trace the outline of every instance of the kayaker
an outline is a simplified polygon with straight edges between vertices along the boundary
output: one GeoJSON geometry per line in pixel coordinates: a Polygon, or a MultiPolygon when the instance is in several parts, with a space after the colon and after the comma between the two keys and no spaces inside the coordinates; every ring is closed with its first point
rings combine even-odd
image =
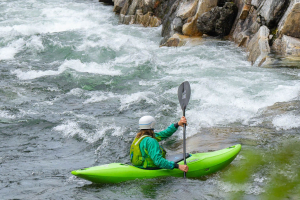
{"type": "Polygon", "coordinates": [[[176,132],[179,126],[182,126],[188,122],[184,116],[180,119],[178,123],[172,124],[166,129],[160,132],[154,132],[155,120],[152,116],[145,116],[139,119],[139,124],[140,132],[136,136],[131,146],[130,151],[130,156],[132,164],[137,167],[142,168],[147,168],[151,169],[152,168],[172,169],[177,168],[182,171],[188,172],[188,165],[179,165],[173,161],[169,161],[165,159],[166,151],[160,146],[158,142],[172,136],[174,132],[176,132]]]}

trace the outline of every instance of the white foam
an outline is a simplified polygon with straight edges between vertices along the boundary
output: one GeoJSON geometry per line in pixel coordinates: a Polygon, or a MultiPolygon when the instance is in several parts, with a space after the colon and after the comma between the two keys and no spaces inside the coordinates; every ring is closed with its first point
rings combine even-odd
{"type": "Polygon", "coordinates": [[[217,184],[220,189],[221,190],[225,192],[245,192],[246,194],[250,194],[257,195],[261,194],[265,192],[265,190],[254,182],[253,184],[249,183],[245,183],[241,184],[225,182],[221,181],[217,181],[217,184]]]}
{"type": "Polygon", "coordinates": [[[9,114],[7,111],[4,111],[0,110],[0,118],[7,119],[14,119],[17,117],[14,115],[9,114]]]}
{"type": "Polygon", "coordinates": [[[288,130],[289,129],[296,128],[300,127],[300,116],[299,116],[292,114],[284,114],[286,115],[281,115],[274,118],[272,122],[275,127],[279,130],[280,129],[288,130]]]}
{"type": "Polygon", "coordinates": [[[64,123],[53,128],[54,131],[58,131],[62,133],[65,137],[72,137],[77,136],[83,139],[87,142],[89,143],[93,143],[101,139],[106,135],[107,131],[112,131],[112,135],[116,136],[120,136],[123,135],[123,130],[122,128],[115,125],[114,123],[110,125],[104,126],[103,125],[99,126],[95,132],[91,133],[87,132],[81,128],[80,127],[78,123],[70,120],[68,120],[64,122],[64,123]]]}
{"type": "Polygon", "coordinates": [[[83,102],[85,104],[86,104],[99,102],[104,101],[106,100],[115,98],[119,98],[120,96],[110,92],[91,92],[91,93],[87,95],[91,97],[83,102]]]}
{"type": "Polygon", "coordinates": [[[77,60],[67,60],[57,69],[59,70],[47,70],[43,71],[39,70],[34,70],[24,71],[17,69],[19,70],[13,70],[12,73],[16,75],[19,79],[23,80],[27,80],[34,79],[46,76],[54,76],[58,75],[62,73],[66,70],[68,69],[72,69],[78,72],[86,73],[90,73],[104,75],[116,76],[121,74],[120,70],[115,70],[108,65],[104,63],[105,64],[98,64],[94,62],[88,63],[82,63],[81,61],[77,60]]]}
{"type": "Polygon", "coordinates": [[[145,103],[154,104],[155,106],[156,102],[153,97],[155,97],[155,93],[151,92],[138,92],[128,95],[123,95],[121,99],[120,98],[121,105],[120,109],[121,111],[128,108],[130,105],[135,104],[143,100],[144,100],[147,102],[145,103]],[[152,97],[147,97],[150,96],[152,97]]]}
{"type": "Polygon", "coordinates": [[[22,50],[23,47],[25,43],[23,39],[19,39],[17,40],[12,42],[7,45],[7,46],[0,49],[0,60],[9,60],[14,59],[14,56],[21,50],[22,50]]]}

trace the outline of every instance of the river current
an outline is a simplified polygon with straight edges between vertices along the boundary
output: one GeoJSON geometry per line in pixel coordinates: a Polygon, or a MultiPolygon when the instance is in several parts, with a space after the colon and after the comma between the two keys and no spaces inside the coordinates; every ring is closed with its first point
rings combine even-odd
{"type": "MultiPolygon", "coordinates": [[[[113,13],[113,7],[94,0],[0,0],[0,175],[0,199],[187,199],[299,199],[300,189],[300,145],[300,68],[262,68],[253,66],[248,62],[246,53],[232,42],[213,39],[204,39],[198,46],[188,45],[178,48],[159,47],[161,28],[146,28],[139,25],[118,25],[118,16],[113,13]],[[202,152],[218,150],[238,143],[242,144],[242,151],[230,166],[215,174],[197,179],[169,178],[135,181],[112,185],[97,185],[75,177],[69,173],[76,169],[115,162],[129,163],[129,148],[134,137],[138,130],[138,119],[144,115],[152,115],[157,119],[156,130],[161,130],[178,121],[182,115],[177,96],[178,86],[184,81],[190,81],[192,93],[186,114],[188,120],[187,135],[187,152],[202,152]]],[[[169,154],[182,153],[182,129],[180,129],[163,144],[169,154]]]]}

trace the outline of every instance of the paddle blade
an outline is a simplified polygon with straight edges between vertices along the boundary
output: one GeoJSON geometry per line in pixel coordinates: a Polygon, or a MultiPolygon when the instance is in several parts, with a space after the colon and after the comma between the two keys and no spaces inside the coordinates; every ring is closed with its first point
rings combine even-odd
{"type": "Polygon", "coordinates": [[[187,106],[190,99],[191,92],[190,85],[188,81],[183,82],[179,87],[178,90],[178,97],[180,105],[183,111],[184,110],[185,110],[187,106]]]}

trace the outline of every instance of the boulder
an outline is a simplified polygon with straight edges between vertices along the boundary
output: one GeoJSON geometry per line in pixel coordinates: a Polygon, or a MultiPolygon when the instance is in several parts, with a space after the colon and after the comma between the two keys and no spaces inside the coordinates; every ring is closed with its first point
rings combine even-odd
{"type": "Polygon", "coordinates": [[[136,14],[136,10],[138,5],[138,1],[140,0],[133,0],[130,6],[129,7],[127,15],[135,15],[136,14]]]}
{"type": "Polygon", "coordinates": [[[216,21],[215,30],[216,34],[221,36],[225,36],[229,34],[231,30],[233,24],[238,12],[238,8],[237,7],[234,3],[230,2],[226,2],[225,4],[220,11],[220,18],[216,21]]]}
{"type": "Polygon", "coordinates": [[[213,8],[217,6],[218,0],[198,0],[198,6],[197,4],[196,14],[187,21],[188,22],[184,24],[183,27],[182,31],[184,35],[191,36],[201,36],[202,34],[203,33],[199,31],[197,27],[197,23],[198,17],[202,15],[204,13],[209,11],[213,8]]]}
{"type": "Polygon", "coordinates": [[[176,31],[173,28],[172,23],[173,25],[173,21],[176,17],[177,13],[177,11],[181,2],[180,0],[170,0],[165,3],[162,3],[160,8],[164,8],[166,10],[166,14],[164,16],[162,20],[162,32],[161,34],[164,38],[161,40],[160,45],[163,45],[171,36],[175,34],[176,31]]]}
{"type": "Polygon", "coordinates": [[[179,17],[183,20],[185,20],[189,18],[190,17],[194,16],[196,13],[198,5],[198,0],[184,0],[180,3],[176,16],[179,17]]]}
{"type": "Polygon", "coordinates": [[[215,7],[208,12],[204,13],[198,18],[197,23],[197,27],[199,31],[205,34],[207,34],[212,36],[216,36],[217,35],[215,29],[216,23],[220,16],[221,7],[215,7]]]}
{"type": "Polygon", "coordinates": [[[199,31],[197,27],[197,17],[192,17],[194,18],[191,18],[190,22],[187,23],[183,25],[182,29],[182,33],[187,36],[201,36],[202,34],[203,33],[199,31]]]}
{"type": "Polygon", "coordinates": [[[300,39],[284,35],[283,36],[283,37],[279,39],[279,38],[275,41],[272,47],[273,49],[281,55],[288,57],[300,57],[300,39]]]}
{"type": "Polygon", "coordinates": [[[203,43],[203,39],[200,37],[192,37],[186,36],[179,34],[176,33],[165,42],[162,46],[174,47],[187,46],[195,46],[199,45],[203,43]]]}
{"type": "Polygon", "coordinates": [[[264,20],[265,25],[270,29],[271,29],[277,26],[282,17],[287,9],[289,5],[290,0],[267,0],[260,4],[260,5],[258,8],[259,13],[260,17],[264,20]]]}
{"type": "Polygon", "coordinates": [[[226,2],[224,6],[222,8],[220,7],[216,7],[205,13],[200,16],[197,21],[197,27],[200,32],[213,36],[224,36],[229,34],[237,14],[238,10],[237,6],[234,3],[230,2],[226,2]]]}
{"type": "Polygon", "coordinates": [[[114,0],[114,6],[113,11],[119,14],[120,13],[122,9],[125,4],[126,0],[114,0]]]}
{"type": "Polygon", "coordinates": [[[270,52],[269,39],[269,35],[270,31],[266,26],[262,26],[259,30],[250,41],[248,45],[247,44],[247,49],[249,53],[249,55],[248,60],[252,62],[252,64],[253,64],[257,63],[260,67],[267,58],[270,52]]]}
{"type": "Polygon", "coordinates": [[[102,2],[106,4],[113,5],[114,5],[114,4],[113,0],[99,0],[99,2],[102,2]]]}
{"type": "Polygon", "coordinates": [[[281,36],[285,35],[293,37],[300,38],[300,0],[292,0],[288,9],[283,17],[280,22],[278,26],[278,32],[277,36],[280,38],[281,36]]]}
{"type": "Polygon", "coordinates": [[[172,23],[172,26],[173,30],[179,33],[182,33],[182,29],[183,25],[182,19],[180,17],[176,17],[176,19],[175,17],[172,23]]]}
{"type": "Polygon", "coordinates": [[[251,7],[251,5],[245,4],[240,15],[239,19],[244,20],[248,17],[251,7]]]}

